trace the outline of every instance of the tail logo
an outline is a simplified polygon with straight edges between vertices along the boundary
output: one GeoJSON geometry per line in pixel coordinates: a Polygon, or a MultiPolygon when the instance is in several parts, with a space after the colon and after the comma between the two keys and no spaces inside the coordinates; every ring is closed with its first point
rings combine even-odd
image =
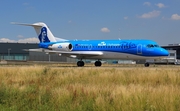
{"type": "Polygon", "coordinates": [[[50,41],[47,35],[47,28],[46,27],[42,27],[41,30],[41,31],[38,37],[41,43],[43,43],[50,42],[50,41]]]}

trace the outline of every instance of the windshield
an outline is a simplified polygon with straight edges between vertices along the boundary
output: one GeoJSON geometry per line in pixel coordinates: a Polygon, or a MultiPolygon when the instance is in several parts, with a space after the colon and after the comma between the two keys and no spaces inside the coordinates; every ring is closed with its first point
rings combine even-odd
{"type": "Polygon", "coordinates": [[[155,44],[149,44],[148,43],[147,48],[159,47],[159,45],[155,44]]]}

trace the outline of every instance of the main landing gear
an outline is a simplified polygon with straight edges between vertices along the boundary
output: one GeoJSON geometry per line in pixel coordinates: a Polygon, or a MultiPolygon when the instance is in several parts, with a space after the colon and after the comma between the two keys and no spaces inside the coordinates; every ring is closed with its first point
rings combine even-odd
{"type": "MultiPolygon", "coordinates": [[[[85,63],[81,60],[77,62],[77,66],[79,67],[83,67],[85,63]]],[[[94,64],[96,67],[100,67],[102,65],[101,60],[100,62],[99,60],[94,63],[94,64]]]]}
{"type": "Polygon", "coordinates": [[[94,64],[96,67],[100,67],[102,65],[101,60],[100,62],[99,60],[94,63],[94,64]]]}
{"type": "Polygon", "coordinates": [[[84,62],[81,60],[82,61],[78,61],[77,64],[78,67],[83,67],[84,66],[84,62]]]}

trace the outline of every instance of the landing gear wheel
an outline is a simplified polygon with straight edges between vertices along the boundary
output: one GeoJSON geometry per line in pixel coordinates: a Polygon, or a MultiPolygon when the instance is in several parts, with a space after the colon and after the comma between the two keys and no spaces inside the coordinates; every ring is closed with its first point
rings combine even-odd
{"type": "Polygon", "coordinates": [[[77,64],[78,67],[80,67],[84,66],[84,62],[82,61],[78,61],[77,64]]]}
{"type": "Polygon", "coordinates": [[[149,67],[149,63],[145,63],[144,65],[145,67],[149,67]]]}
{"type": "Polygon", "coordinates": [[[101,61],[96,61],[94,64],[95,66],[100,67],[102,65],[101,61]]]}

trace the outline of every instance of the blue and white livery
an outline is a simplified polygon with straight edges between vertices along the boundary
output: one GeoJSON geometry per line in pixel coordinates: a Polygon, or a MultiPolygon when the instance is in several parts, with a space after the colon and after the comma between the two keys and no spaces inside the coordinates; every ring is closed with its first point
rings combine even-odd
{"type": "MultiPolygon", "coordinates": [[[[169,55],[168,51],[162,48],[155,42],[151,40],[68,40],[54,37],[54,36],[49,29],[45,23],[40,22],[38,23],[31,24],[15,23],[16,24],[35,27],[34,28],[38,36],[40,42],[39,45],[39,49],[29,49],[29,51],[38,51],[50,53],[56,53],[62,56],[70,57],[71,58],[76,58],[80,60],[77,62],[77,66],[84,66],[83,58],[84,59],[97,59],[96,63],[95,61],[95,66],[100,66],[102,65],[101,60],[104,59],[118,59],[133,60],[160,59],[164,58],[169,55]]],[[[145,63],[145,66],[148,67],[150,63],[145,63]]]]}

